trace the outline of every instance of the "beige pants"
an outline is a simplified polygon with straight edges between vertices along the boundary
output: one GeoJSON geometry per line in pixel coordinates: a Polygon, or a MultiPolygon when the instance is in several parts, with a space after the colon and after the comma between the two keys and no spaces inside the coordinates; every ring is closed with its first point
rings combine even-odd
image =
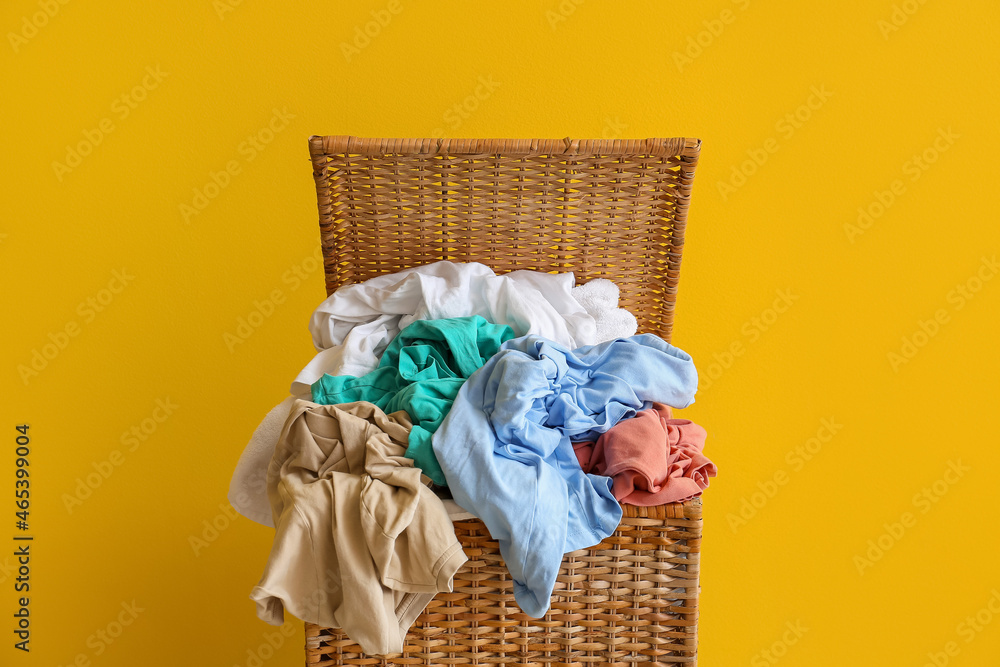
{"type": "Polygon", "coordinates": [[[284,608],[302,620],[328,627],[340,627],[369,654],[401,652],[406,631],[437,592],[452,591],[452,576],[466,560],[442,501],[421,482],[421,474],[404,455],[411,423],[405,411],[387,415],[371,403],[363,402],[328,406],[297,400],[286,422],[268,470],[267,489],[277,532],[263,577],[251,594],[260,618],[274,625],[282,624],[284,608]]]}

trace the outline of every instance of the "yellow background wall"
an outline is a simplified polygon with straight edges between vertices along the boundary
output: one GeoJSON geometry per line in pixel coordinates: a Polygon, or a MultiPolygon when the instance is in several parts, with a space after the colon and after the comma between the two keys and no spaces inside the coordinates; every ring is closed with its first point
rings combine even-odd
{"type": "Polygon", "coordinates": [[[301,664],[301,624],[280,635],[257,619],[247,595],[262,571],[271,531],[242,518],[229,519],[225,497],[232,469],[251,432],[311,354],[307,317],[323,297],[314,194],[306,143],[307,135],[581,137],[697,136],[704,140],[691,211],[674,342],[693,354],[703,376],[699,401],[685,415],[706,425],[721,474],[707,494],[700,651],[703,665],[997,665],[1000,646],[998,544],[998,250],[996,159],[1000,149],[995,2],[912,0],[822,3],[746,0],[674,2],[301,2],[89,3],[76,0],[13,0],[0,6],[4,212],[0,219],[4,367],[0,437],[0,662],[4,665],[207,665],[301,664]],[[13,649],[14,427],[30,423],[32,492],[31,654],[13,649]],[[246,338],[230,339],[255,309],[266,315],[246,338]]]}

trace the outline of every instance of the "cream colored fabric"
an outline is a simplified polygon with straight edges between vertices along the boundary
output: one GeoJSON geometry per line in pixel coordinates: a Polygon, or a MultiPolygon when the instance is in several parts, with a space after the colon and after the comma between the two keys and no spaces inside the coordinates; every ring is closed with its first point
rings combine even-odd
{"type": "Polygon", "coordinates": [[[268,471],[267,487],[277,533],[262,580],[251,594],[260,618],[277,626],[283,622],[283,608],[303,620],[328,627],[340,627],[369,654],[401,652],[406,631],[437,592],[452,591],[452,577],[466,559],[441,500],[421,482],[421,474],[404,455],[411,423],[404,411],[386,414],[369,402],[325,406],[297,399],[286,421],[268,471]]]}

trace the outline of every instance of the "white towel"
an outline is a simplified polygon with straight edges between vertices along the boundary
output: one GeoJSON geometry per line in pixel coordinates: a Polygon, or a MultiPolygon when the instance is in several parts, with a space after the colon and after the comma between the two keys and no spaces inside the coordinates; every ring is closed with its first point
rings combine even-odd
{"type": "Polygon", "coordinates": [[[590,281],[583,285],[573,288],[572,295],[587,311],[591,316],[595,318],[597,330],[597,342],[605,342],[611,340],[630,337],[636,334],[638,326],[635,316],[627,310],[618,307],[620,295],[619,287],[609,280],[598,278],[590,281]]]}
{"type": "MultiPolygon", "coordinates": [[[[318,353],[299,374],[291,386],[292,395],[272,409],[257,428],[236,465],[228,496],[233,508],[251,520],[274,527],[266,491],[266,472],[279,434],[295,397],[310,398],[310,386],[324,374],[361,376],[376,368],[382,351],[401,329],[416,320],[481,315],[490,322],[510,325],[517,336],[535,333],[572,349],[636,334],[636,319],[628,311],[618,308],[619,290],[610,280],[596,279],[574,289],[573,273],[551,274],[522,270],[499,276],[483,264],[438,262],[342,287],[324,301],[313,314],[309,327],[318,353]]],[[[452,501],[445,504],[453,520],[472,517],[452,501]]]]}

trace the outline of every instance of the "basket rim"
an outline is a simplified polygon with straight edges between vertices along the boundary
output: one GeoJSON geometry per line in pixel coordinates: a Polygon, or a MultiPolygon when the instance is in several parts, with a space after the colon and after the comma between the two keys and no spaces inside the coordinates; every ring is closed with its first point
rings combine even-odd
{"type": "Polygon", "coordinates": [[[568,156],[605,155],[675,155],[696,159],[701,149],[701,139],[688,137],[632,139],[574,139],[567,137],[559,139],[443,138],[366,138],[347,135],[313,135],[308,138],[312,158],[334,154],[384,155],[388,154],[401,155],[564,155],[568,156]]]}

